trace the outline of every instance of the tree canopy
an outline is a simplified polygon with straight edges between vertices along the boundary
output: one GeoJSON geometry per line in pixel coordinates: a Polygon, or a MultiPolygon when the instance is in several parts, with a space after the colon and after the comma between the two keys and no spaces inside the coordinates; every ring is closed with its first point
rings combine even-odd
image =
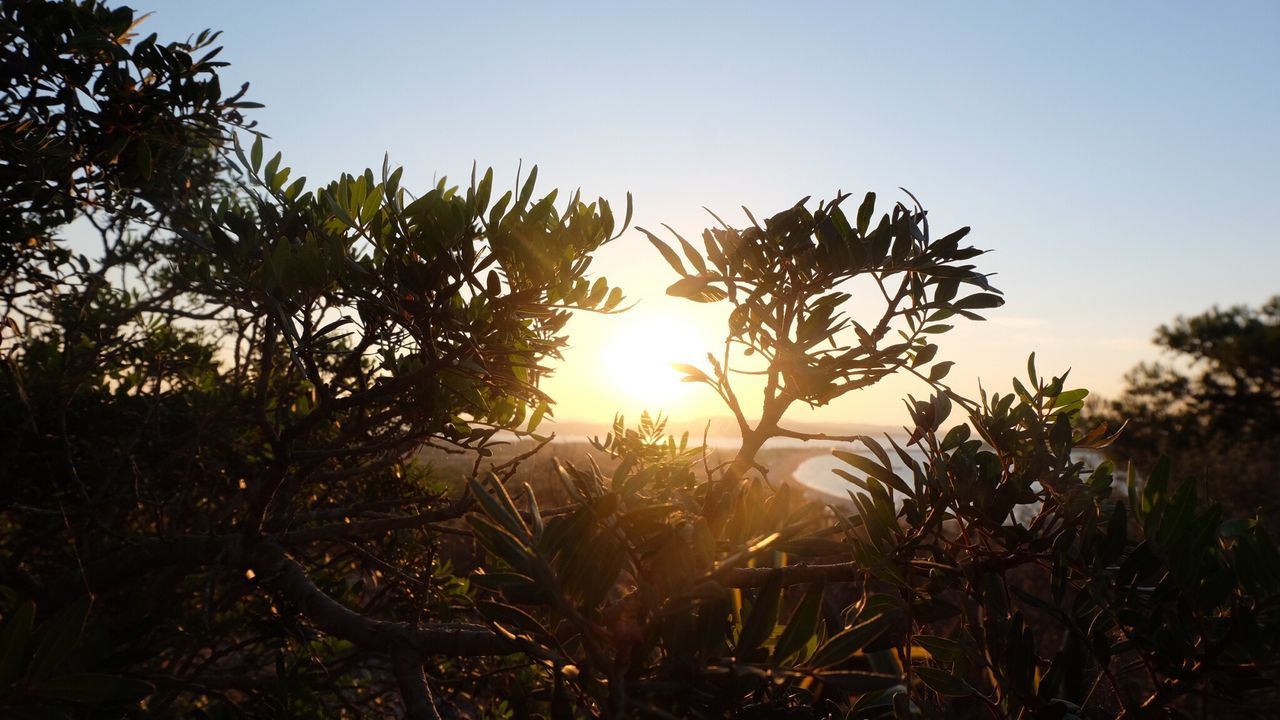
{"type": "Polygon", "coordinates": [[[1149,466],[1162,456],[1168,456],[1194,478],[1207,482],[1235,510],[1249,515],[1260,510],[1270,518],[1280,517],[1280,498],[1273,487],[1276,473],[1280,471],[1280,297],[1274,297],[1259,307],[1236,306],[1224,309],[1216,307],[1193,317],[1180,317],[1156,330],[1155,342],[1172,357],[1169,362],[1140,364],[1127,375],[1123,394],[1096,408],[1098,416],[1113,423],[1122,418],[1129,419],[1129,427],[1112,448],[1115,454],[1149,466]]]}
{"type": "Polygon", "coordinates": [[[728,327],[704,363],[680,369],[722,399],[742,433],[736,456],[726,464],[647,414],[634,426],[618,417],[588,458],[536,473],[533,459],[555,452],[544,423],[555,403],[539,386],[564,350],[574,312],[620,313],[624,294],[590,272],[593,255],[629,228],[632,205],[537,189],[537,168],[504,192],[486,170],[461,183],[410,189],[390,163],[314,185],[293,174],[240,113],[254,104],[219,90],[214,32],[175,44],[133,37],[135,13],[94,2],[16,1],[1,10],[8,75],[1,131],[5,251],[0,280],[5,312],[0,387],[0,709],[6,717],[487,717],[1011,717],[1156,717],[1248,699],[1267,686],[1279,635],[1280,557],[1261,522],[1230,518],[1159,464],[1142,478],[1081,454],[1115,438],[1078,420],[1087,392],[1029,366],[1008,392],[967,398],[952,389],[938,340],[951,325],[1002,305],[963,229],[936,237],[920,203],[806,199],[763,219],[716,223],[695,243],[643,231],[676,273],[669,294],[730,306],[728,327]],[[787,428],[793,405],[821,405],[900,372],[919,379],[923,399],[905,399],[910,422],[902,435],[822,437],[787,428]],[[760,451],[774,437],[833,443],[850,498],[826,504],[770,477],[760,451]],[[853,293],[877,297],[878,315],[854,316],[853,293]],[[740,372],[765,376],[761,397],[743,395],[740,372]],[[70,239],[73,224],[94,241],[70,239]]]}

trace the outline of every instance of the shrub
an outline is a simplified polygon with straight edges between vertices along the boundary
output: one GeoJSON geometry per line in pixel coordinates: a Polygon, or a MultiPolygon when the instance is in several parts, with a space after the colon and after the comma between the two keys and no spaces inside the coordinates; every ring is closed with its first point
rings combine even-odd
{"type": "MultiPolygon", "coordinates": [[[[0,706],[7,716],[256,717],[471,716],[618,717],[1155,716],[1202,696],[1247,699],[1275,655],[1278,556],[1261,524],[1228,518],[1159,468],[1115,497],[1111,464],[1089,469],[1072,451],[1106,444],[1105,430],[1081,431],[1076,422],[1086,392],[1029,371],[1010,393],[968,399],[951,390],[934,340],[952,321],[1001,304],[960,230],[934,240],[919,204],[877,215],[871,194],[846,218],[843,194],[811,211],[806,201],[739,230],[721,222],[694,244],[649,237],[678,274],[671,294],[732,305],[723,351],[683,371],[718,394],[735,417],[744,441],[734,460],[721,468],[647,416],[635,430],[619,422],[597,445],[613,462],[558,465],[563,505],[518,482],[517,471],[551,439],[536,434],[552,403],[538,386],[565,346],[570,311],[616,312],[623,294],[588,273],[593,253],[625,230],[607,201],[535,195],[536,172],[496,199],[490,172],[457,189],[444,181],[416,195],[400,187],[400,170],[364,171],[309,190],[256,140],[243,149],[232,136],[243,100],[219,98],[214,64],[183,59],[194,45],[123,44],[132,16],[93,4],[6,4],[6,32],[43,41],[91,90],[128,87],[98,60],[197,69],[154,100],[158,126],[203,138],[163,171],[94,155],[69,178],[89,178],[112,202],[51,201],[22,182],[10,182],[6,232],[38,241],[11,245],[3,280],[6,362],[0,389],[3,494],[0,498],[0,706]],[[918,376],[930,394],[908,401],[908,438],[814,437],[783,424],[792,404],[822,405],[898,372],[918,376]],[[830,508],[768,481],[759,448],[777,436],[842,442],[851,504],[830,508]],[[77,217],[98,227],[103,249],[95,257],[70,253],[57,230],[77,217]],[[468,470],[436,473],[419,461],[424,445],[466,458],[468,470]],[[740,369],[764,373],[763,397],[743,398],[732,380],[740,369]],[[878,318],[848,316],[851,291],[883,299],[878,318]],[[212,169],[201,182],[175,189],[185,157],[212,169]],[[532,441],[527,451],[501,452],[507,432],[532,441]],[[445,554],[475,567],[462,573],[445,554]]],[[[15,168],[64,162],[18,142],[15,168]]],[[[93,137],[50,121],[52,147],[93,137]]],[[[43,83],[38,66],[16,82],[43,83]]]]}

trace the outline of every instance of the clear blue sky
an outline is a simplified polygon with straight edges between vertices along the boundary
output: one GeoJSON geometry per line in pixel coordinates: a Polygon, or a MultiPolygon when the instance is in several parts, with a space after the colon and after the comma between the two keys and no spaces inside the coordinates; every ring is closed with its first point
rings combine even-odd
{"type": "MultiPolygon", "coordinates": [[[[215,3],[153,2],[137,9],[157,11],[145,27],[170,39],[210,27],[223,30],[228,79],[252,81],[250,97],[268,105],[255,116],[291,166],[315,180],[380,164],[385,150],[413,182],[426,183],[438,172],[463,180],[475,161],[513,179],[518,160],[539,163],[543,188],[566,187],[617,199],[634,192],[639,225],[666,223],[695,234],[706,223],[701,205],[731,214],[740,204],[770,214],[805,196],[873,189],[892,199],[906,186],[929,207],[935,229],[971,224],[977,244],[997,251],[981,260],[1009,299],[990,324],[944,336],[942,356],[961,361],[953,374],[1001,387],[1035,349],[1045,370],[1072,367],[1078,382],[1106,393],[1118,390],[1122,373],[1137,360],[1156,356],[1148,341],[1156,324],[1215,304],[1258,303],[1280,290],[1280,234],[1271,213],[1280,195],[1280,3],[644,3],[297,3],[224,1],[215,3]]],[[[607,250],[598,266],[654,312],[667,312],[665,266],[636,234],[607,250]]],[[[818,417],[894,421],[896,402],[833,407],[818,417]]],[[[591,319],[579,328],[582,348],[605,342],[604,325],[591,319]]],[[[575,404],[572,391],[560,416],[594,415],[600,408],[575,404]]],[[[600,355],[584,348],[570,362],[594,364],[600,355]]]]}

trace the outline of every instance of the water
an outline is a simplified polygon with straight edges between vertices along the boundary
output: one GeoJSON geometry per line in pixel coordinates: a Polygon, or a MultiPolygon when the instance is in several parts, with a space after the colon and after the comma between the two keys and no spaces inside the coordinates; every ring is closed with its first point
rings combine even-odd
{"type": "MultiPolygon", "coordinates": [[[[823,454],[812,457],[801,463],[796,469],[793,476],[796,482],[828,498],[836,505],[849,506],[848,491],[861,492],[860,488],[834,473],[836,468],[858,475],[862,474],[833,455],[823,454]]],[[[1026,523],[1040,511],[1041,503],[1035,503],[1016,506],[1013,511],[1014,517],[1019,523],[1026,523]]],[[[1101,454],[1090,450],[1078,450],[1073,453],[1073,458],[1086,463],[1086,471],[1090,471],[1104,460],[1101,454]]],[[[888,448],[892,471],[911,485],[912,474],[893,450],[888,448]]],[[[859,445],[846,444],[840,448],[879,462],[870,452],[859,445]]],[[[917,446],[905,448],[909,456],[921,464],[925,463],[925,455],[917,446]]],[[[900,493],[894,493],[894,499],[899,505],[907,499],[900,493]]],[[[1036,481],[1031,487],[1037,493],[1043,487],[1036,481]]],[[[1121,486],[1125,480],[1118,477],[1114,483],[1121,486]]]]}
{"type": "MultiPolygon", "coordinates": [[[[831,454],[820,454],[803,461],[796,469],[793,476],[796,481],[806,487],[834,498],[847,499],[849,490],[859,491],[859,488],[833,472],[837,468],[857,475],[861,473],[831,454]]],[[[912,472],[907,468],[890,448],[887,448],[891,461],[891,470],[911,484],[912,472]]],[[[878,459],[860,445],[847,444],[840,449],[866,457],[878,463],[878,459]]],[[[913,446],[907,449],[907,453],[915,460],[923,464],[925,460],[924,452],[913,446]]]]}

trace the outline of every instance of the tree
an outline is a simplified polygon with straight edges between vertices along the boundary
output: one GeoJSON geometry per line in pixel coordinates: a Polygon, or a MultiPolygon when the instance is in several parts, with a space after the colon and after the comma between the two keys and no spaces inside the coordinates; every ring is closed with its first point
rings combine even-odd
{"type": "MultiPolygon", "coordinates": [[[[553,403],[538,386],[564,347],[572,311],[617,312],[623,294],[589,273],[592,254],[626,229],[607,201],[535,194],[536,172],[496,199],[491,172],[411,193],[389,165],[309,189],[256,139],[241,148],[232,111],[209,120],[198,156],[217,172],[179,193],[172,172],[109,181],[113,202],[23,207],[5,230],[41,228],[40,253],[16,247],[4,276],[6,366],[0,387],[0,549],[0,710],[13,717],[621,717],[1154,716],[1198,693],[1246,697],[1275,653],[1279,556],[1260,523],[1223,520],[1218,507],[1199,508],[1193,483],[1173,487],[1163,470],[1114,498],[1110,464],[1088,469],[1071,451],[1106,443],[1105,432],[1076,426],[1085,393],[1030,371],[1011,393],[966,399],[949,388],[934,336],[1000,302],[959,231],[935,240],[918,203],[878,215],[869,194],[850,222],[842,194],[810,211],[807,200],[741,230],[720,222],[695,245],[650,238],[679,275],[670,293],[733,306],[722,352],[684,372],[721,395],[743,434],[742,450],[723,468],[648,416],[634,429],[620,421],[597,445],[608,463],[559,464],[554,479],[519,473],[551,440],[537,434],[553,403]],[[918,376],[930,393],[910,400],[907,438],[821,438],[787,429],[784,415],[794,403],[821,404],[900,371],[918,376]],[[852,504],[830,508],[769,483],[757,451],[770,437],[841,441],[852,504]],[[102,251],[73,253],[58,229],[74,216],[101,228],[102,251]],[[848,318],[852,291],[882,298],[879,318],[848,318]],[[424,446],[465,459],[466,470],[438,470],[421,461],[424,446]],[[747,399],[733,381],[739,371],[764,373],[764,395],[747,399]],[[511,433],[526,441],[515,454],[503,449],[511,433]]],[[[117,44],[126,15],[94,4],[25,5],[7,16],[22,38],[37,20],[60,58],[89,38],[117,44]]],[[[39,147],[21,146],[16,167],[40,164],[39,147]]],[[[39,193],[29,184],[2,189],[21,202],[39,193]]],[[[85,173],[114,178],[113,165],[96,160],[85,173]]],[[[86,138],[54,124],[55,144],[86,138]]]]}
{"type": "Polygon", "coordinates": [[[1126,417],[1130,424],[1112,449],[1116,455],[1149,467],[1160,456],[1168,456],[1183,471],[1212,485],[1213,492],[1239,513],[1261,512],[1274,518],[1280,503],[1271,486],[1280,464],[1280,344],[1280,296],[1256,308],[1241,306],[1211,310],[1189,318],[1179,317],[1172,324],[1158,328],[1154,342],[1176,357],[1173,363],[1141,363],[1126,376],[1127,387],[1121,395],[1098,409],[1099,415],[1113,421],[1126,417]]]}
{"type": "Polygon", "coordinates": [[[0,273],[37,269],[30,259],[44,257],[51,263],[64,262],[66,249],[53,242],[52,233],[92,208],[100,208],[110,217],[155,223],[186,206],[214,182],[221,167],[210,152],[224,142],[228,127],[249,127],[240,111],[261,105],[243,99],[247,85],[234,95],[224,96],[218,79],[217,34],[207,31],[184,43],[160,43],[153,34],[133,43],[140,19],[128,8],[111,9],[99,2],[48,2],[44,0],[14,0],[0,9],[0,59],[6,71],[0,78],[0,149],[5,161],[0,167],[0,273]]]}

